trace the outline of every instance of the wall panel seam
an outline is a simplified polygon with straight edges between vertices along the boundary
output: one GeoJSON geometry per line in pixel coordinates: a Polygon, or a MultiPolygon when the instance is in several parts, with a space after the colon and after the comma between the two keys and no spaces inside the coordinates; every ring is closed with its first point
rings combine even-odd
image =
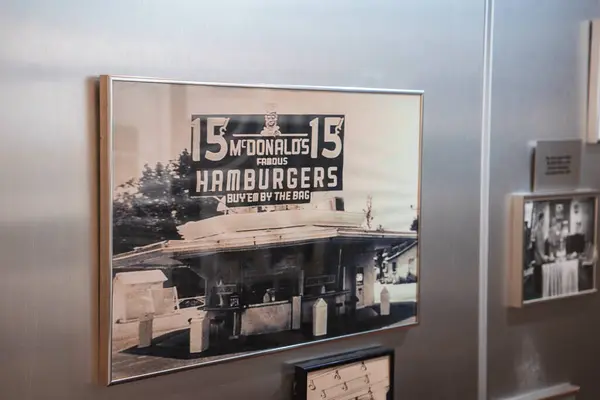
{"type": "Polygon", "coordinates": [[[487,400],[487,375],[488,289],[489,223],[490,155],[490,142],[491,120],[493,42],[494,0],[485,0],[484,9],[483,67],[482,98],[481,154],[480,159],[480,202],[479,269],[478,324],[478,400],[487,400]]]}

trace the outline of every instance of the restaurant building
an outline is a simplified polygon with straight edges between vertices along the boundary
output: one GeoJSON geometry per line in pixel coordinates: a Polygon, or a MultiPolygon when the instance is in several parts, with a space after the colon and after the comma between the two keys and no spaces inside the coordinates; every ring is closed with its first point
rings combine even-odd
{"type": "MultiPolygon", "coordinates": [[[[114,256],[113,263],[114,273],[154,267],[158,260],[171,260],[172,267],[162,269],[166,278],[165,287],[174,286],[177,290],[186,283],[173,281],[170,269],[188,268],[199,277],[192,286],[202,303],[195,304],[210,321],[212,332],[223,339],[227,339],[307,328],[312,322],[312,307],[318,299],[326,300],[329,319],[353,315],[357,310],[373,306],[375,302],[374,290],[376,277],[373,256],[378,249],[393,247],[407,241],[416,242],[416,233],[365,229],[365,215],[336,209],[335,201],[330,209],[283,209],[264,212],[232,212],[183,225],[177,228],[183,239],[161,242],[114,256]]],[[[193,290],[188,283],[185,289],[188,297],[193,290]]]]}

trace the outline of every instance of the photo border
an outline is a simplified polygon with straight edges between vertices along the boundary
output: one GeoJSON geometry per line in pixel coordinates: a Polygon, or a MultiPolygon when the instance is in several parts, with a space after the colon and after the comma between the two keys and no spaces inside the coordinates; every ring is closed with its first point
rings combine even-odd
{"type": "Polygon", "coordinates": [[[168,374],[189,369],[205,367],[216,364],[255,357],[324,343],[392,330],[411,328],[420,324],[420,311],[421,285],[420,278],[417,286],[415,322],[399,326],[392,326],[331,338],[323,339],[265,350],[256,351],[249,354],[233,356],[191,365],[186,365],[120,379],[112,379],[112,223],[113,189],[112,181],[113,165],[113,87],[116,82],[130,82],[173,85],[200,86],[297,91],[318,91],[375,94],[403,95],[418,96],[420,101],[419,130],[417,206],[416,207],[418,225],[417,236],[417,276],[420,276],[421,266],[422,195],[423,135],[424,107],[424,91],[349,87],[304,86],[298,85],[236,84],[227,83],[201,82],[115,75],[100,75],[100,163],[99,168],[100,190],[99,209],[100,213],[99,252],[99,340],[98,381],[107,386],[168,374]]]}
{"type": "Polygon", "coordinates": [[[570,294],[523,301],[523,259],[524,255],[523,248],[523,236],[524,206],[526,201],[547,201],[593,197],[595,205],[594,210],[594,245],[598,250],[598,212],[600,190],[582,189],[568,191],[541,193],[511,193],[510,198],[510,220],[508,232],[509,255],[508,260],[508,284],[507,305],[512,308],[520,308],[531,305],[592,294],[598,292],[597,275],[597,267],[598,261],[594,264],[593,279],[593,288],[588,290],[570,294]]]}

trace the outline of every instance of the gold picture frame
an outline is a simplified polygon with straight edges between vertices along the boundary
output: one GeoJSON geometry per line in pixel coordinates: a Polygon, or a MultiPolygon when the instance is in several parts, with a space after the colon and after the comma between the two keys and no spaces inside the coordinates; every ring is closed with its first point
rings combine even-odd
{"type": "MultiPolygon", "coordinates": [[[[205,83],[119,76],[100,77],[100,162],[100,381],[108,385],[332,340],[418,325],[420,250],[419,239],[423,102],[423,91],[205,83]],[[305,126],[309,130],[308,117],[330,124],[312,137],[320,144],[308,146],[332,157],[316,161],[316,168],[342,173],[336,160],[336,135],[342,135],[359,157],[344,155],[344,171],[358,171],[339,175],[351,188],[361,176],[360,155],[373,159],[373,175],[362,182],[379,193],[392,193],[391,198],[367,196],[364,205],[352,198],[359,190],[343,192],[347,198],[327,200],[329,221],[336,226],[326,228],[316,214],[296,213],[310,229],[287,232],[272,212],[289,211],[290,204],[242,205],[238,209],[253,210],[236,220],[242,227],[223,236],[222,223],[206,224],[201,228],[189,220],[168,231],[180,239],[156,236],[157,226],[166,221],[160,217],[150,220],[144,205],[154,199],[136,192],[143,182],[157,185],[163,167],[168,169],[171,155],[164,152],[190,145],[191,153],[183,154],[195,163],[202,163],[201,152],[215,154],[217,141],[233,140],[226,129],[245,137],[259,137],[256,125],[262,117],[268,138],[309,136],[289,129],[305,126]],[[305,247],[314,243],[335,243],[341,254],[335,271],[305,272],[301,265],[290,280],[275,279],[277,288],[266,288],[255,282],[259,267],[249,266],[237,256],[267,248],[248,262],[262,263],[262,257],[284,260],[287,248],[303,248],[302,257],[315,257],[305,247]],[[404,308],[396,316],[394,294],[386,290],[402,278],[395,274],[391,283],[375,277],[376,264],[382,277],[389,277],[382,264],[387,261],[391,272],[395,257],[408,257],[405,284],[412,285],[404,308]],[[212,271],[193,287],[205,290],[199,295],[185,285],[165,284],[174,281],[172,264],[182,268],[212,271]],[[405,232],[372,225],[387,213],[391,224],[411,217],[405,232]],[[338,323],[351,311],[366,315],[367,321],[347,329],[338,323]],[[157,241],[133,234],[118,240],[114,227],[134,227],[157,241]],[[405,134],[408,145],[397,149],[383,144],[378,135],[394,135],[399,144],[405,134]],[[234,255],[237,271],[243,278],[225,277],[221,267],[234,255]],[[314,326],[319,304],[328,310],[324,333],[314,326]],[[256,335],[281,334],[279,346],[264,345],[256,335]],[[403,197],[399,192],[391,176],[408,181],[409,195],[403,197]],[[207,128],[203,114],[218,115],[212,121],[222,121],[220,127],[207,128]],[[365,250],[367,242],[379,245],[377,260],[365,250]],[[360,298],[358,278],[364,287],[375,285],[364,298],[360,298]],[[400,153],[403,164],[386,164],[385,160],[400,153]],[[115,220],[116,212],[127,214],[131,225],[115,220]],[[370,206],[374,199],[382,211],[374,216],[370,206]],[[262,323],[265,308],[269,308],[269,324],[262,323]],[[348,116],[348,134],[339,114],[348,116]],[[380,317],[377,323],[367,319],[374,314],[380,317]],[[398,252],[383,256],[383,248],[398,252]],[[394,207],[404,207],[401,215],[394,212],[394,207]],[[298,336],[286,337],[288,329],[298,336]],[[331,315],[341,318],[331,324],[331,315]],[[377,177],[376,171],[383,171],[385,176],[377,177]],[[358,226],[357,213],[364,222],[358,226]],[[169,316],[178,322],[165,322],[169,316]],[[135,202],[137,213],[130,213],[135,202]],[[361,270],[360,262],[370,266],[361,270]],[[177,316],[170,315],[174,305],[177,316]],[[212,130],[213,137],[203,137],[212,130]],[[406,173],[397,166],[405,165],[406,173]],[[345,212],[352,207],[352,216],[345,212]]],[[[186,200],[191,190],[200,198],[219,183],[204,186],[204,177],[197,169],[193,186],[185,187],[186,200]]],[[[230,211],[236,207],[218,201],[211,213],[229,222],[242,214],[230,211]]],[[[210,172],[258,159],[249,156],[208,167],[210,172]]],[[[274,261],[269,261],[269,273],[285,275],[286,271],[274,261]]],[[[327,179],[315,171],[314,182],[327,179]]],[[[311,205],[317,192],[309,192],[311,205]]],[[[243,201],[233,196],[225,201],[243,201]]],[[[286,264],[292,270],[298,265],[286,264]]],[[[166,187],[176,185],[170,180],[166,187]]],[[[262,198],[259,192],[253,200],[262,198]]]]}

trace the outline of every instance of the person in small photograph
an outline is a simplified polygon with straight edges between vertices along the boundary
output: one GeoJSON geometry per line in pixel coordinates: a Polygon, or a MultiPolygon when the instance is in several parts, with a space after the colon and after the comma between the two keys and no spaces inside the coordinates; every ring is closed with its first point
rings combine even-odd
{"type": "Polygon", "coordinates": [[[544,212],[539,212],[534,225],[532,234],[534,262],[530,269],[528,281],[529,281],[528,288],[529,295],[526,297],[531,297],[535,298],[540,296],[542,292],[543,279],[542,274],[542,265],[550,260],[546,252],[547,247],[545,225],[545,216],[544,212]]]}
{"type": "Polygon", "coordinates": [[[559,249],[561,237],[561,225],[555,216],[551,221],[548,238],[549,246],[549,254],[550,258],[557,258],[557,253],[559,249]]]}
{"type": "Polygon", "coordinates": [[[589,290],[594,288],[594,266],[597,261],[597,252],[592,238],[586,236],[584,224],[580,221],[576,221],[575,233],[570,238],[570,245],[571,257],[579,260],[579,290],[589,290]]]}
{"type": "Polygon", "coordinates": [[[580,254],[584,253],[586,250],[586,244],[587,240],[585,236],[583,225],[581,221],[577,221],[575,225],[575,231],[568,240],[567,245],[567,249],[571,255],[576,257],[580,254]]]}
{"type": "Polygon", "coordinates": [[[545,245],[545,239],[544,220],[545,216],[543,212],[539,212],[537,219],[537,224],[536,224],[533,236],[534,244],[534,255],[535,263],[540,266],[549,259],[546,254],[545,245]]]}

